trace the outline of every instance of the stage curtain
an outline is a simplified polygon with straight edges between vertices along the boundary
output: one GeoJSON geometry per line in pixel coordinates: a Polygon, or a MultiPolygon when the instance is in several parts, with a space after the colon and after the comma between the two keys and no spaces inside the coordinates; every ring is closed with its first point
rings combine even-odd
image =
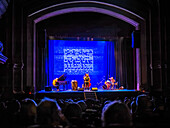
{"type": "Polygon", "coordinates": [[[114,42],[107,42],[106,52],[107,56],[106,54],[107,58],[107,64],[106,68],[107,66],[106,71],[107,77],[105,78],[109,79],[110,77],[114,77],[112,78],[116,79],[116,70],[115,61],[114,46],[114,42]]]}

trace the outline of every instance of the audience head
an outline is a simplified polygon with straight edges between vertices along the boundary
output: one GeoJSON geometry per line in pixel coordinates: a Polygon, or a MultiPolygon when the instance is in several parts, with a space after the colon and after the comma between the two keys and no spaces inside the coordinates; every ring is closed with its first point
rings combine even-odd
{"type": "Polygon", "coordinates": [[[109,125],[114,125],[129,126],[129,127],[132,126],[132,119],[129,108],[128,109],[127,105],[119,101],[115,101],[117,100],[114,101],[109,103],[104,106],[102,111],[102,115],[101,120],[104,122],[102,122],[104,127],[111,126],[109,125]]]}
{"type": "Polygon", "coordinates": [[[1,126],[7,122],[8,121],[5,117],[7,116],[7,108],[6,110],[5,102],[0,102],[0,122],[1,126]]]}
{"type": "Polygon", "coordinates": [[[81,118],[82,112],[82,110],[79,104],[75,103],[71,103],[67,105],[65,109],[64,114],[69,121],[71,118],[81,118]]]}
{"type": "Polygon", "coordinates": [[[106,100],[104,103],[104,105],[108,104],[112,102],[111,100],[106,100]]]}
{"type": "Polygon", "coordinates": [[[6,101],[5,106],[6,104],[7,112],[10,114],[17,114],[20,110],[21,106],[19,101],[17,100],[13,100],[15,99],[6,101]]]}
{"type": "Polygon", "coordinates": [[[93,107],[95,103],[96,103],[94,99],[88,98],[90,99],[86,99],[85,102],[87,106],[88,109],[94,108],[93,107]]]}
{"type": "Polygon", "coordinates": [[[60,125],[60,121],[61,123],[63,119],[64,121],[64,117],[62,113],[61,114],[61,109],[58,104],[57,101],[49,98],[45,98],[41,100],[37,107],[37,120],[38,124],[43,125],[56,126],[60,125]]]}
{"type": "Polygon", "coordinates": [[[62,111],[63,111],[65,106],[64,101],[65,100],[60,99],[58,100],[57,101],[58,105],[60,106],[62,111]]]}
{"type": "Polygon", "coordinates": [[[136,113],[140,115],[141,114],[145,114],[149,112],[152,112],[153,110],[153,105],[151,101],[147,95],[143,94],[138,96],[137,95],[136,102],[136,113]]]}
{"type": "Polygon", "coordinates": [[[87,106],[84,100],[81,100],[76,103],[79,104],[83,112],[86,110],[87,106]]]}
{"type": "Polygon", "coordinates": [[[19,115],[20,119],[20,123],[24,125],[32,125],[36,122],[36,118],[37,112],[36,110],[37,104],[33,99],[27,98],[21,101],[21,109],[19,115]]]}
{"type": "Polygon", "coordinates": [[[134,101],[132,101],[130,105],[132,106],[130,106],[131,112],[133,115],[136,111],[136,102],[134,101]]]}
{"type": "Polygon", "coordinates": [[[4,113],[2,112],[6,111],[6,107],[4,102],[0,102],[0,113],[4,113]]]}

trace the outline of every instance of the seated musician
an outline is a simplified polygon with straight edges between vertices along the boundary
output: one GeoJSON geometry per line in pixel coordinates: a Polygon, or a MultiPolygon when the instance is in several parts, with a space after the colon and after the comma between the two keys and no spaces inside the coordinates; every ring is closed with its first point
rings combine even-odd
{"type": "Polygon", "coordinates": [[[111,84],[110,80],[109,80],[105,81],[105,82],[103,86],[103,89],[108,90],[110,89],[111,85],[111,84]]]}
{"type": "Polygon", "coordinates": [[[112,76],[111,78],[109,78],[111,82],[111,89],[116,89],[118,84],[112,76]]]}
{"type": "Polygon", "coordinates": [[[84,88],[89,90],[91,85],[90,80],[89,74],[87,73],[86,72],[84,78],[83,76],[84,82],[84,88]]]}
{"type": "Polygon", "coordinates": [[[59,91],[59,87],[58,78],[56,78],[55,80],[54,78],[52,85],[53,83],[53,86],[57,88],[57,91],[59,91]]]}

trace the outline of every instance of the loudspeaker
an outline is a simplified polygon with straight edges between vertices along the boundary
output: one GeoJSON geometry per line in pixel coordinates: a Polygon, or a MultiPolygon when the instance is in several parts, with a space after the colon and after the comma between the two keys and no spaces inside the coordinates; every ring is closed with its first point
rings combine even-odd
{"type": "Polygon", "coordinates": [[[131,37],[132,35],[132,48],[140,48],[140,39],[141,41],[140,34],[140,30],[135,30],[134,32],[133,30],[131,37]]]}
{"type": "Polygon", "coordinates": [[[96,87],[94,87],[90,90],[94,91],[98,91],[98,88],[96,87]]]}
{"type": "Polygon", "coordinates": [[[45,87],[45,91],[52,91],[52,88],[50,87],[45,87]]]}

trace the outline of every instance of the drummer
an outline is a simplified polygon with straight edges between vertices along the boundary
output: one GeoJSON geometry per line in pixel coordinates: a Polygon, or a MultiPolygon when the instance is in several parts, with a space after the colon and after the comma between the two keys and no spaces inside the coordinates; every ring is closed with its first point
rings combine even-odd
{"type": "Polygon", "coordinates": [[[105,89],[109,90],[111,86],[111,84],[110,80],[106,80],[108,81],[105,81],[105,85],[106,85],[105,89]]]}
{"type": "Polygon", "coordinates": [[[114,82],[116,82],[114,78],[112,76],[110,79],[109,77],[111,84],[111,89],[116,89],[117,87],[117,83],[114,82]]]}

